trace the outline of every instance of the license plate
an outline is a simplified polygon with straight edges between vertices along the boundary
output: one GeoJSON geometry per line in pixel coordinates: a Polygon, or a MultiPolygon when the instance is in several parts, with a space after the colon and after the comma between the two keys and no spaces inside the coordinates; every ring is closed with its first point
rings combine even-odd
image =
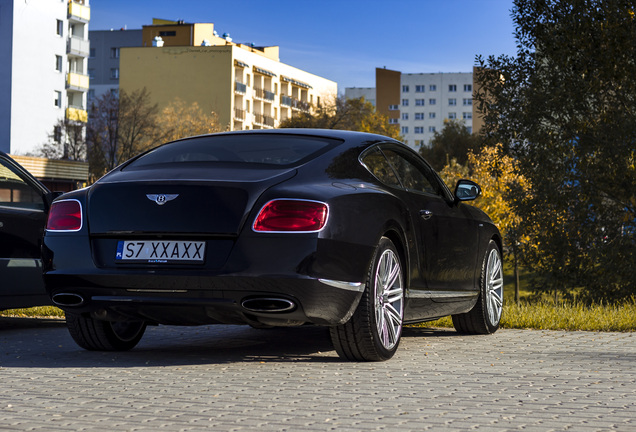
{"type": "Polygon", "coordinates": [[[119,241],[117,245],[116,257],[115,258],[117,262],[134,262],[155,263],[159,264],[166,263],[203,263],[205,254],[205,241],[119,241]]]}

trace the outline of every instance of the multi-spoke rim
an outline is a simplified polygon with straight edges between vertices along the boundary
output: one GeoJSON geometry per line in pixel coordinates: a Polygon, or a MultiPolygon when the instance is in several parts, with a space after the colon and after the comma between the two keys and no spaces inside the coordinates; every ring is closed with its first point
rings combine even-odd
{"type": "Polygon", "coordinates": [[[503,284],[502,261],[497,249],[494,249],[490,252],[487,264],[485,285],[486,293],[486,302],[488,313],[488,319],[491,326],[497,326],[501,318],[503,307],[503,284]]]}
{"type": "Polygon", "coordinates": [[[378,335],[382,344],[385,349],[390,350],[394,348],[397,344],[401,335],[403,316],[403,282],[402,273],[399,260],[395,252],[389,249],[383,252],[380,258],[375,275],[374,296],[375,294],[375,315],[378,335]]]}

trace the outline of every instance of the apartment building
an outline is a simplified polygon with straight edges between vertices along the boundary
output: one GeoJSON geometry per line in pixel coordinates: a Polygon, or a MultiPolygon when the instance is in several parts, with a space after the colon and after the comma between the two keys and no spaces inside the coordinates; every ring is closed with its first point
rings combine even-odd
{"type": "Polygon", "coordinates": [[[429,144],[435,133],[443,129],[445,120],[458,120],[463,122],[470,132],[474,132],[473,121],[476,116],[473,103],[473,73],[404,73],[383,68],[376,68],[376,88],[348,88],[344,91],[347,98],[364,97],[369,100],[373,97],[377,111],[387,116],[391,124],[398,124],[405,143],[416,149],[429,144]]]}
{"type": "Polygon", "coordinates": [[[91,45],[90,50],[90,56],[88,62],[88,74],[90,78],[90,88],[88,94],[89,103],[96,98],[107,92],[117,95],[119,87],[120,57],[121,49],[125,47],[138,47],[142,46],[142,29],[128,30],[123,28],[115,30],[92,30],[88,33],[91,45]]]}
{"type": "Polygon", "coordinates": [[[232,130],[275,128],[284,120],[304,111],[310,111],[312,107],[337,94],[337,86],[335,82],[280,62],[278,46],[259,47],[252,44],[235,43],[229,34],[217,35],[212,23],[186,23],[179,21],[154,20],[152,26],[142,26],[142,47],[120,48],[119,87],[128,92],[144,88],[149,91],[152,101],[162,107],[167,106],[177,98],[189,104],[195,102],[205,111],[213,111],[218,115],[220,123],[232,130]]]}
{"type": "Polygon", "coordinates": [[[51,139],[63,140],[59,129],[54,130],[56,123],[65,117],[81,122],[87,122],[86,95],[90,85],[87,70],[87,61],[89,54],[88,26],[90,19],[88,0],[64,0],[28,1],[0,0],[0,55],[4,60],[0,65],[0,122],[0,150],[14,154],[27,154],[51,139]]]}

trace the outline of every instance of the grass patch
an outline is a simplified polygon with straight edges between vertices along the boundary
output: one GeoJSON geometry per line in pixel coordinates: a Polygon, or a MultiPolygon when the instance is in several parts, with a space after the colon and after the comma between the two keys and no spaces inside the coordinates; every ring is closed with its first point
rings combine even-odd
{"type": "Polygon", "coordinates": [[[36,307],[24,309],[12,309],[0,311],[0,316],[9,317],[22,317],[45,318],[64,318],[64,312],[58,308],[53,306],[44,306],[42,307],[36,307]]]}

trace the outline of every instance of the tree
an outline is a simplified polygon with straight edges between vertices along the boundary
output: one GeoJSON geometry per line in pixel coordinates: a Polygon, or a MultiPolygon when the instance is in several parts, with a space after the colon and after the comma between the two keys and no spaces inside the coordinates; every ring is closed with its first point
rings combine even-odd
{"type": "Polygon", "coordinates": [[[305,112],[281,122],[280,128],[314,128],[348,130],[375,133],[399,139],[399,131],[396,125],[390,125],[387,117],[377,112],[372,104],[363,98],[355,99],[347,99],[342,96],[335,98],[332,103],[327,103],[314,107],[313,113],[305,112]]]}
{"type": "Polygon", "coordinates": [[[158,106],[151,103],[149,92],[145,89],[137,90],[129,94],[121,90],[118,97],[109,92],[102,95],[91,105],[89,112],[89,119],[87,131],[88,157],[91,177],[93,181],[123,162],[137,154],[157,144],[157,120],[158,106]]]}
{"type": "Polygon", "coordinates": [[[51,159],[67,160],[82,161],[86,160],[87,148],[85,134],[85,123],[65,117],[58,120],[55,124],[47,142],[43,144],[32,153],[35,156],[43,157],[51,159]]]}
{"type": "Polygon", "coordinates": [[[521,246],[528,243],[529,238],[520,236],[519,227],[523,220],[513,207],[510,197],[516,194],[529,192],[530,185],[526,178],[518,173],[516,160],[509,156],[502,154],[502,144],[491,147],[485,147],[478,153],[468,150],[466,165],[459,164],[455,158],[440,171],[440,175],[447,185],[452,186],[460,179],[465,178],[471,179],[479,184],[482,190],[481,196],[472,204],[484,211],[490,217],[501,232],[506,247],[507,255],[512,256],[515,272],[515,299],[519,301],[518,270],[518,252],[521,246]]]}
{"type": "Polygon", "coordinates": [[[162,110],[157,122],[159,130],[159,134],[162,142],[171,141],[191,136],[219,132],[223,130],[218,120],[218,116],[213,112],[205,113],[199,106],[197,102],[187,105],[183,100],[176,98],[173,102],[162,110]]]}
{"type": "Polygon", "coordinates": [[[471,133],[461,120],[445,120],[443,129],[439,132],[435,131],[430,147],[425,146],[420,148],[420,153],[429,163],[435,169],[439,171],[453,158],[461,165],[466,163],[469,151],[478,152],[481,145],[481,141],[479,137],[471,133]]]}
{"type": "Polygon", "coordinates": [[[518,49],[517,56],[478,58],[481,72],[476,75],[478,107],[485,117],[484,136],[489,143],[504,143],[503,151],[517,160],[519,173],[531,182],[531,193],[513,192],[512,207],[522,217],[520,232],[532,240],[524,249],[525,261],[541,276],[535,287],[569,294],[573,288],[582,287],[582,295],[589,299],[611,299],[634,295],[636,284],[636,90],[636,26],[633,0],[515,0],[512,12],[518,49]]]}

